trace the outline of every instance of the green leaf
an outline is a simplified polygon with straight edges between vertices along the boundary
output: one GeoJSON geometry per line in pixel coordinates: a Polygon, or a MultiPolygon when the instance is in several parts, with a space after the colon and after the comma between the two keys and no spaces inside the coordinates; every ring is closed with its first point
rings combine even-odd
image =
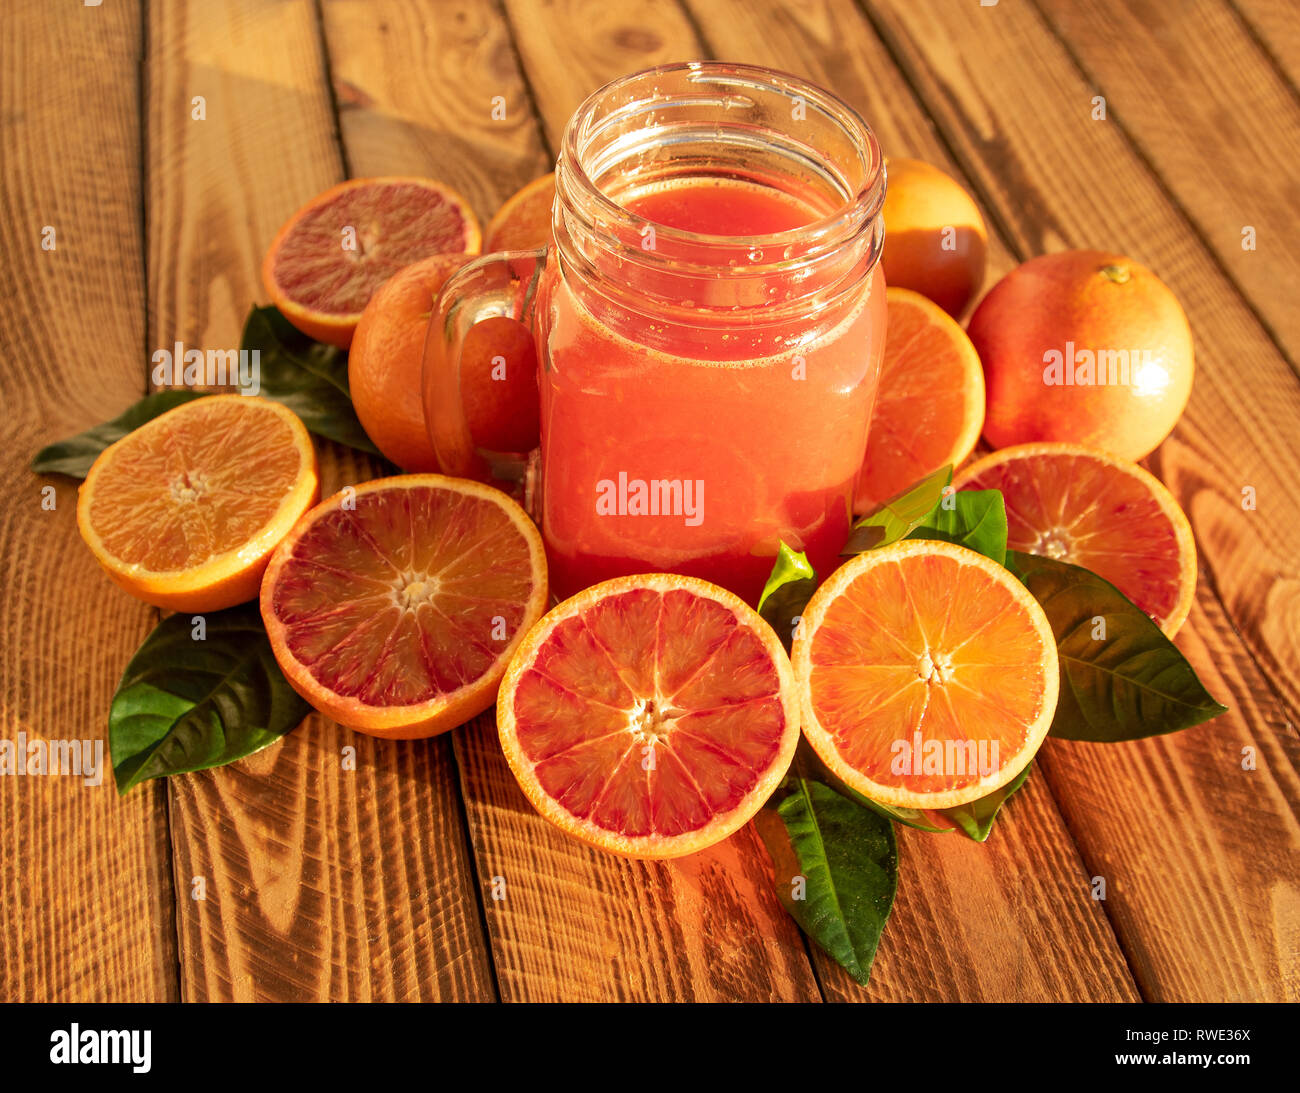
{"type": "Polygon", "coordinates": [[[259,351],[259,394],[282,404],[295,412],[312,433],[376,456],[380,454],[365,432],[355,414],[348,387],[347,356],[343,350],[316,342],[293,327],[274,306],[251,309],[245,324],[240,349],[259,351]]]}
{"type": "Polygon", "coordinates": [[[1168,733],[1197,725],[1228,710],[1211,697],[1181,653],[1150,618],[1107,581],[1088,570],[1045,557],[1008,550],[1008,565],[1044,608],[1057,640],[1061,674],[1060,698],[1050,734],[1067,739],[1114,742],[1168,733]]]}
{"type": "Polygon", "coordinates": [[[758,828],[775,861],[777,896],[805,933],[846,969],[857,982],[866,986],[879,939],[891,909],[897,885],[897,851],[892,825],[885,818],[817,782],[793,775],[785,783],[789,791],[776,807],[764,809],[758,828]],[[803,899],[795,899],[793,879],[803,876],[803,899]]]}
{"type": "Polygon", "coordinates": [[[907,538],[936,539],[945,540],[968,548],[984,555],[1001,565],[1005,565],[1008,528],[1003,497],[999,490],[959,491],[946,496],[924,519],[924,523],[910,532],[907,538]]]}
{"type": "Polygon", "coordinates": [[[952,466],[946,465],[882,504],[859,520],[854,526],[840,556],[849,556],[887,545],[903,538],[923,522],[941,501],[952,477],[952,466]]]}
{"type": "Polygon", "coordinates": [[[942,814],[952,819],[973,841],[982,842],[987,840],[999,810],[1006,800],[1025,783],[1033,766],[1032,761],[1008,784],[988,795],[962,806],[940,810],[942,814]]]}
{"type": "Polygon", "coordinates": [[[816,573],[803,552],[793,552],[785,543],[781,541],[778,555],[757,606],[758,613],[770,624],[789,651],[797,620],[818,586],[816,573]]]}
{"type": "Polygon", "coordinates": [[[144,423],[181,404],[203,396],[206,392],[183,389],[173,389],[153,393],[138,401],[117,417],[74,436],[52,444],[40,450],[32,460],[31,469],[37,473],[59,473],[83,479],[98,455],[106,448],[144,423]]]}
{"type": "Polygon", "coordinates": [[[251,754],[274,742],[301,722],[311,708],[287,683],[275,660],[256,602],[205,615],[206,639],[195,640],[193,616],[179,613],[164,620],[149,636],[129,662],[112,701],[109,718],[109,744],[118,791],[122,794],[146,779],[223,765],[251,754]]]}

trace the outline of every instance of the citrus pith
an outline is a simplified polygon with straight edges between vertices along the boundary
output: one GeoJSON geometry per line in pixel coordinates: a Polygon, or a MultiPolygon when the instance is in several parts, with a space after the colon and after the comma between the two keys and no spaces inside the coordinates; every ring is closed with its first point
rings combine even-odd
{"type": "Polygon", "coordinates": [[[804,734],[827,767],[850,787],[872,799],[898,808],[943,809],[975,801],[1008,783],[1030,762],[1051,726],[1059,690],[1057,646],[1044,610],[1006,569],[981,554],[945,541],[907,540],[856,556],[839,568],[811,598],[794,637],[792,660],[801,703],[804,734]]]}
{"type": "Polygon", "coordinates": [[[343,348],[350,346],[359,318],[376,289],[403,267],[437,253],[479,253],[482,231],[468,202],[452,189],[433,180],[401,177],[350,179],[315,196],[285,220],[268,249],[262,265],[262,281],[276,306],[295,327],[316,340],[343,348]]]}
{"type": "Polygon", "coordinates": [[[492,218],[484,232],[484,248],[486,252],[534,249],[546,245],[550,238],[552,208],[555,192],[555,175],[551,173],[533,180],[510,197],[492,218]]]}
{"type": "Polygon", "coordinates": [[[911,290],[890,286],[887,290],[888,323],[880,379],[869,428],[867,449],[856,489],[854,510],[862,514],[946,464],[957,466],[972,454],[984,423],[985,391],[980,359],[962,328],[934,302],[911,290]]]}
{"type": "Polygon", "coordinates": [[[999,489],[1003,496],[1008,524],[1008,546],[1015,550],[1052,557],[1090,570],[1105,578],[1147,613],[1172,637],[1186,618],[1194,601],[1197,570],[1196,548],[1190,523],[1170,493],[1153,475],[1134,463],[1076,445],[1059,442],[1010,446],[979,459],[953,479],[957,489],[999,489]]]}
{"type": "Polygon", "coordinates": [[[342,491],[307,513],[273,555],[262,583],[261,611],[276,659],[289,682],[313,706],[345,725],[375,736],[394,738],[426,737],[451,729],[490,706],[511,654],[545,608],[547,588],[544,550],[537,529],[517,504],[492,486],[436,475],[406,475],[374,480],[342,491]]]}
{"type": "Polygon", "coordinates": [[[237,395],[211,395],[184,403],[151,420],[105,449],[94,462],[79,492],[77,518],[81,535],[111,579],[127,592],[158,607],[181,611],[203,612],[225,608],[255,598],[270,553],[318,496],[316,457],[309,433],[295,414],[277,402],[237,395]]]}
{"type": "Polygon", "coordinates": [[[666,573],[615,578],[587,589],[556,607],[530,632],[510,663],[498,700],[498,726],[505,755],[525,795],[544,817],[574,837],[607,851],[639,858],[677,858],[721,841],[746,823],[773,792],[788,767],[798,740],[798,712],[788,658],[770,627],[737,596],[699,579],[666,573]]]}

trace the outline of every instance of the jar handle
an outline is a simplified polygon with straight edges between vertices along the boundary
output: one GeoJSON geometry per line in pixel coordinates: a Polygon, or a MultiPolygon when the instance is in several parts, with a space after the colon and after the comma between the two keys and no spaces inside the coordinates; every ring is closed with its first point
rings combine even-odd
{"type": "Polygon", "coordinates": [[[453,275],[442,288],[429,321],[423,350],[422,393],[426,427],[443,474],[489,482],[502,479],[523,479],[528,461],[527,455],[481,452],[474,444],[464,406],[461,385],[461,357],[466,336],[476,323],[501,315],[524,322],[532,332],[537,289],[547,258],[547,248],[531,251],[502,252],[477,258],[453,275]]]}

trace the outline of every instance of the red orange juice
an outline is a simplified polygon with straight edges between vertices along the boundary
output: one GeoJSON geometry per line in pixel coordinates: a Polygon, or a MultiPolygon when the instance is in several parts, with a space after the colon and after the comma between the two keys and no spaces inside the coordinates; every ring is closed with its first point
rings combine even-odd
{"type": "MultiPolygon", "coordinates": [[[[822,575],[830,572],[849,530],[853,482],[862,461],[884,334],[885,299],[880,268],[816,313],[767,321],[761,303],[788,295],[807,271],[796,262],[787,269],[757,248],[748,257],[768,268],[759,282],[728,280],[725,269],[683,306],[700,308],[699,324],[588,300],[550,263],[539,296],[539,330],[546,343],[541,374],[542,518],[554,592],[562,598],[610,576],[667,569],[712,580],[755,603],[768,576],[780,541],[806,553],[822,575]]],[[[826,212],[783,190],[756,181],[692,177],[645,186],[620,197],[619,205],[647,221],[647,250],[655,250],[654,227],[755,241],[807,226],[826,212]]],[[[654,274],[662,284],[671,277],[671,237],[657,245],[667,265],[654,274]]],[[[602,269],[603,278],[618,278],[619,269],[602,269]]]]}

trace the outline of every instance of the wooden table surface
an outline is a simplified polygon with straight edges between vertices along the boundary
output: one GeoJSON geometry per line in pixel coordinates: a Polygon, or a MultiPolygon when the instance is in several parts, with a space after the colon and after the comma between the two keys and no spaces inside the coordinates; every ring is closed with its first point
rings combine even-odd
{"type": "MultiPolygon", "coordinates": [[[[62,777],[0,778],[0,998],[7,1000],[1295,1000],[1300,997],[1300,504],[1300,235],[1300,9],[1290,0],[651,0],[107,0],[99,6],[7,0],[0,12],[2,454],[0,664],[3,737],[105,738],[108,702],[127,659],[160,615],[111,587],[78,538],[73,480],[32,476],[26,465],[38,446],[115,415],[147,391],[149,355],[160,346],[235,347],[250,303],[265,301],[258,264],[279,223],[308,196],[347,176],[410,174],[440,178],[466,195],[484,219],[518,186],[549,169],[566,119],[587,93],[614,76],[663,61],[708,57],[760,63],[806,75],[859,108],[890,155],[922,157],[957,175],[982,205],[992,236],[988,283],[1033,254],[1084,246],[1122,251],[1154,269],[1183,301],[1195,336],[1198,370],[1190,407],[1149,463],[1191,517],[1201,554],[1197,602],[1176,642],[1229,714],[1177,735],[1113,745],[1051,741],[987,844],[900,829],[900,891],[866,990],[803,939],[774,898],[766,854],[750,827],[713,851],[665,865],[621,861],[572,842],[533,814],[502,760],[490,715],[435,741],[380,743],[314,716],[277,746],[221,770],[147,783],[127,796],[62,777]],[[342,769],[344,746],[357,748],[357,770],[342,769]],[[40,247],[44,227],[56,228],[57,250],[40,247]]],[[[326,490],[376,474],[363,456],[320,443],[326,490]]]]}

